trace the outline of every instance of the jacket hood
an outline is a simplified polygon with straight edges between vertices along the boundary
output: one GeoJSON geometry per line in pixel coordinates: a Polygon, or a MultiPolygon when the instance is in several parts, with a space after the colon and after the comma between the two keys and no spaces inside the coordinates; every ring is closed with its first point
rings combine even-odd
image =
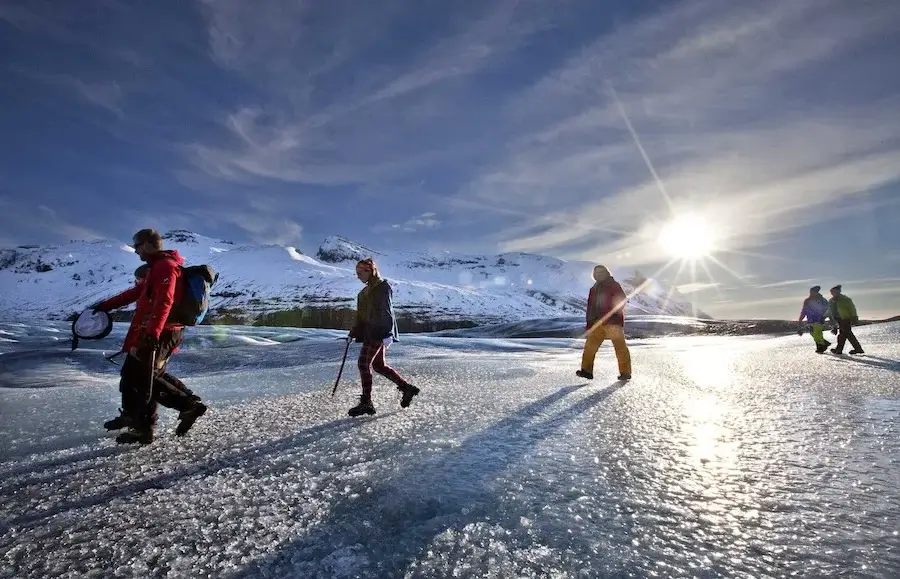
{"type": "Polygon", "coordinates": [[[607,267],[603,265],[596,265],[592,271],[592,277],[595,282],[602,283],[613,278],[611,273],[607,267]]]}
{"type": "Polygon", "coordinates": [[[184,258],[180,255],[178,251],[173,249],[174,250],[163,250],[159,251],[152,256],[148,261],[156,261],[160,259],[166,258],[171,259],[179,265],[184,265],[184,258]]]}

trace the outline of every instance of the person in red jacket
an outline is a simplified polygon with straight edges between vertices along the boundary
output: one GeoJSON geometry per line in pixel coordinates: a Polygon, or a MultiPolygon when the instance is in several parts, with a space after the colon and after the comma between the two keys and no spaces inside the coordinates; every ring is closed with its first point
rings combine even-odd
{"type": "Polygon", "coordinates": [[[575,372],[579,377],[593,379],[593,367],[596,353],[605,339],[612,341],[619,368],[618,380],[631,380],[631,357],[624,336],[624,309],[627,298],[621,286],[612,276],[606,266],[598,265],[593,270],[594,284],[589,291],[587,304],[585,341],[582,357],[581,369],[575,372]]]}
{"type": "Polygon", "coordinates": [[[157,404],[162,399],[169,406],[180,411],[176,434],[183,435],[207,409],[187,388],[180,387],[165,370],[168,360],[182,344],[184,328],[181,324],[168,323],[167,318],[172,307],[181,297],[183,290],[180,266],[185,262],[176,250],[164,250],[161,235],[153,229],[143,229],[133,236],[133,250],[149,267],[144,281],[125,291],[94,306],[93,309],[106,312],[136,302],[135,311],[122,348],[127,354],[121,370],[120,391],[122,395],[122,409],[121,416],[106,423],[106,427],[111,430],[127,426],[131,429],[117,436],[117,442],[150,444],[153,440],[157,417],[157,404]]]}

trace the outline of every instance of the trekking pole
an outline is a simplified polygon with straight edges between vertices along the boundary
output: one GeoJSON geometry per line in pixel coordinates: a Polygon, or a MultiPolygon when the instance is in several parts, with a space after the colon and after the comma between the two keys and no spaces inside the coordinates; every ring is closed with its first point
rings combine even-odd
{"type": "Polygon", "coordinates": [[[149,384],[148,397],[146,403],[149,405],[152,400],[153,396],[153,392],[155,377],[156,349],[155,346],[151,351],[150,356],[150,363],[149,384]]]}
{"type": "Polygon", "coordinates": [[[348,354],[351,341],[349,337],[345,339],[347,342],[338,374],[333,389],[332,394],[332,398],[335,395],[345,364],[348,354]]]}

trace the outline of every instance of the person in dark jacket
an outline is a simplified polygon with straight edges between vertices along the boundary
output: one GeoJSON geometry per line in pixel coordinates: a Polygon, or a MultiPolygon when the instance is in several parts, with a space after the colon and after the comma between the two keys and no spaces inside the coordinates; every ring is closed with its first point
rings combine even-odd
{"type": "Polygon", "coordinates": [[[179,268],[184,262],[176,250],[164,251],[161,237],[157,231],[145,228],[133,236],[133,250],[148,266],[145,278],[133,287],[94,306],[95,310],[107,312],[136,302],[136,309],[124,341],[123,350],[127,354],[121,370],[120,389],[122,396],[121,416],[104,424],[111,431],[129,426],[129,430],[118,435],[117,442],[149,444],[153,441],[157,417],[157,405],[162,399],[167,406],[181,411],[176,434],[183,435],[206,410],[206,406],[176,379],[165,371],[168,360],[179,348],[183,340],[184,326],[167,322],[169,313],[184,291],[179,268]]]}
{"type": "MultiPolygon", "coordinates": [[[[816,285],[810,288],[808,297],[804,300],[798,321],[801,325],[805,318],[810,325],[810,332],[816,345],[816,353],[823,354],[831,343],[825,339],[823,334],[824,324],[829,315],[829,302],[820,294],[821,286],[816,285]]],[[[802,325],[798,331],[800,336],[803,332],[802,325]]]]}
{"type": "Polygon", "coordinates": [[[838,333],[837,344],[830,351],[835,354],[842,354],[846,341],[850,341],[852,348],[850,355],[863,354],[864,351],[852,330],[852,324],[858,324],[859,320],[856,308],[852,299],[842,293],[842,286],[838,284],[830,289],[832,297],[829,301],[830,316],[835,325],[832,329],[832,333],[838,333]]]}
{"type": "Polygon", "coordinates": [[[371,397],[373,377],[372,370],[394,382],[402,395],[399,406],[406,408],[421,390],[410,384],[395,370],[386,364],[385,353],[390,344],[398,340],[398,332],[392,302],[392,289],[387,280],[381,278],[376,265],[372,259],[366,259],[358,262],[356,266],[356,276],[366,286],[358,293],[356,321],[347,338],[362,343],[358,361],[358,366],[362,387],[362,393],[359,404],[348,411],[349,416],[371,415],[376,413],[371,397]]]}
{"type": "Polygon", "coordinates": [[[619,371],[618,380],[631,380],[631,359],[624,335],[624,309],[627,298],[621,286],[612,276],[608,269],[602,265],[596,265],[592,274],[595,283],[589,291],[587,303],[585,344],[583,350],[581,368],[576,373],[579,377],[593,379],[593,367],[596,354],[604,340],[609,339],[613,344],[619,371]]]}

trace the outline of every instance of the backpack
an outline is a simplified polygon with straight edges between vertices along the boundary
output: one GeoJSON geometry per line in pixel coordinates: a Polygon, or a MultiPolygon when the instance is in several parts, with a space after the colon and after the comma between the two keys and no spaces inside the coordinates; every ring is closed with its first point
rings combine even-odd
{"type": "Polygon", "coordinates": [[[218,274],[210,265],[187,266],[180,266],[181,274],[183,281],[183,290],[181,299],[174,304],[167,319],[167,323],[174,323],[189,326],[200,325],[208,310],[211,286],[215,284],[218,278],[218,274]]]}

